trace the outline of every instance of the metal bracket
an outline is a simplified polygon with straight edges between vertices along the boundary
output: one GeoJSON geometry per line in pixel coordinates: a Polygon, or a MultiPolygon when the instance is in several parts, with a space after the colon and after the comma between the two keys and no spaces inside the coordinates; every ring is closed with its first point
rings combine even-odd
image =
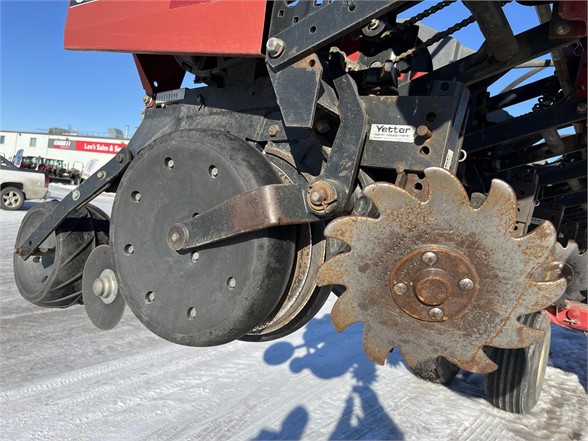
{"type": "Polygon", "coordinates": [[[216,242],[239,235],[281,225],[290,225],[321,221],[326,217],[347,209],[352,195],[366,134],[367,117],[354,82],[349,75],[343,74],[334,81],[339,97],[340,126],[336,136],[324,171],[309,187],[280,184],[263,186],[249,192],[235,196],[199,215],[193,219],[172,226],[167,235],[167,243],[173,250],[185,250],[216,242]]]}
{"type": "Polygon", "coordinates": [[[305,17],[271,37],[278,39],[283,43],[283,50],[272,58],[268,58],[268,62],[274,69],[280,69],[306,56],[317,48],[337,39],[354,29],[360,28],[367,24],[371,19],[384,14],[388,11],[397,7],[398,3],[394,1],[378,1],[348,0],[346,1],[337,1],[324,5],[305,17]]]}
{"type": "Polygon", "coordinates": [[[320,89],[323,70],[321,62],[315,54],[311,54],[298,62],[280,71],[276,72],[270,67],[268,69],[285,125],[289,127],[300,127],[311,128],[313,125],[319,91],[320,89]]]}
{"type": "Polygon", "coordinates": [[[237,195],[185,222],[172,225],[167,235],[167,243],[173,250],[186,250],[209,244],[243,234],[277,226],[292,225],[320,221],[321,219],[307,209],[306,199],[307,187],[287,184],[276,184],[263,186],[249,192],[237,195]]]}
{"type": "Polygon", "coordinates": [[[15,253],[24,257],[25,260],[31,256],[49,236],[66,218],[71,213],[91,200],[103,191],[124,171],[131,161],[131,155],[127,148],[123,148],[117,155],[75,189],[67,195],[43,221],[33,233],[20,244],[16,248],[15,253]]]}

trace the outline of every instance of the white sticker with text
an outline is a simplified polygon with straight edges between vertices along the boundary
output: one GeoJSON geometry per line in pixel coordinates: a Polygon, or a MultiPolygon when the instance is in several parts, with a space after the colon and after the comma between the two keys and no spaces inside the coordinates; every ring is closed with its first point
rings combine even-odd
{"type": "Polygon", "coordinates": [[[372,124],[370,130],[369,139],[376,141],[387,141],[400,142],[413,143],[415,138],[416,129],[414,126],[406,125],[375,124],[372,124]]]}

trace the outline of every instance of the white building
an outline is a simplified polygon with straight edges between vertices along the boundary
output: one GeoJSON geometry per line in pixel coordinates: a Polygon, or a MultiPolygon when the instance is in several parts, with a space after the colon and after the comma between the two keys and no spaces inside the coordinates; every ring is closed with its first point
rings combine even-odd
{"type": "Polygon", "coordinates": [[[81,169],[90,161],[96,158],[95,170],[110,160],[117,152],[128,144],[129,140],[121,137],[116,138],[110,137],[93,137],[70,134],[65,131],[57,129],[44,132],[0,131],[0,154],[10,160],[19,149],[23,149],[23,156],[30,156],[67,161],[70,167],[81,169]]]}

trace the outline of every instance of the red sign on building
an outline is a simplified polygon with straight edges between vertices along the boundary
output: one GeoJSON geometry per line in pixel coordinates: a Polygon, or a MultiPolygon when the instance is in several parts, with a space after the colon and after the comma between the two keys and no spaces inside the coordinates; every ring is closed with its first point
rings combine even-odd
{"type": "Polygon", "coordinates": [[[114,143],[94,141],[73,140],[50,138],[49,141],[49,148],[53,148],[67,150],[72,150],[96,153],[116,154],[127,145],[124,143],[114,143]]]}

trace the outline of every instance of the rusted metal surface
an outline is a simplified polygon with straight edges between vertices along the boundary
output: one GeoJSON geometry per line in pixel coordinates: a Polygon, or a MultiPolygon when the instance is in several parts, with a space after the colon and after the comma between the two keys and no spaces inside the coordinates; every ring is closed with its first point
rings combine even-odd
{"type": "Polygon", "coordinates": [[[277,226],[291,225],[319,221],[317,217],[306,211],[304,187],[288,184],[273,184],[260,187],[256,189],[233,197],[187,221],[172,225],[167,234],[167,243],[173,250],[183,250],[195,248],[243,234],[277,226]]]}
{"type": "MultiPolygon", "coordinates": [[[[374,183],[364,190],[377,207],[381,217],[376,219],[358,216],[349,216],[336,219],[326,228],[325,235],[346,242],[352,250],[329,259],[323,264],[318,275],[318,285],[339,284],[348,288],[333,307],[332,320],[338,332],[357,322],[364,322],[364,348],[368,357],[377,363],[383,364],[390,350],[395,347],[399,348],[408,364],[413,367],[440,356],[468,371],[486,373],[497,367],[484,353],[483,346],[510,348],[524,347],[541,341],[542,332],[518,324],[517,317],[543,309],[557,299],[565,289],[566,280],[542,281],[533,280],[531,275],[551,254],[555,241],[555,231],[550,223],[545,222],[531,233],[519,238],[515,237],[516,199],[514,192],[505,182],[495,180],[487,197],[478,208],[474,208],[461,183],[446,170],[430,167],[424,171],[430,188],[427,201],[419,201],[402,188],[386,183],[374,183]],[[464,265],[477,290],[469,304],[453,317],[444,320],[416,319],[400,307],[393,297],[390,284],[396,268],[418,251],[445,249],[464,265]]],[[[466,275],[458,274],[448,265],[441,268],[452,276],[447,279],[458,284],[466,275]]],[[[449,298],[458,293],[453,286],[449,298]]]]}
{"type": "Polygon", "coordinates": [[[401,282],[410,288],[406,293],[399,295],[393,291],[392,297],[396,303],[404,312],[420,320],[435,321],[452,319],[462,313],[472,302],[477,294],[478,278],[475,270],[461,253],[435,246],[424,246],[414,250],[402,258],[393,266],[390,277],[390,288],[401,282]],[[424,258],[429,254],[436,256],[433,262],[428,262],[424,258]],[[471,288],[465,284],[459,284],[463,280],[468,280],[472,282],[471,288]],[[440,312],[440,318],[436,318],[435,312],[431,313],[434,308],[440,312]]]}
{"type": "MultiPolygon", "coordinates": [[[[329,288],[318,288],[315,283],[316,274],[320,265],[324,262],[326,251],[326,242],[323,235],[324,223],[314,223],[312,224],[303,224],[298,227],[296,242],[296,256],[291,275],[281,300],[269,317],[259,324],[248,333],[249,336],[265,336],[283,330],[294,321],[306,306],[317,294],[316,290],[323,290],[329,288]]],[[[306,184],[307,180],[292,167],[288,168],[293,158],[285,154],[285,158],[269,159],[274,165],[284,184],[306,184]]]]}

